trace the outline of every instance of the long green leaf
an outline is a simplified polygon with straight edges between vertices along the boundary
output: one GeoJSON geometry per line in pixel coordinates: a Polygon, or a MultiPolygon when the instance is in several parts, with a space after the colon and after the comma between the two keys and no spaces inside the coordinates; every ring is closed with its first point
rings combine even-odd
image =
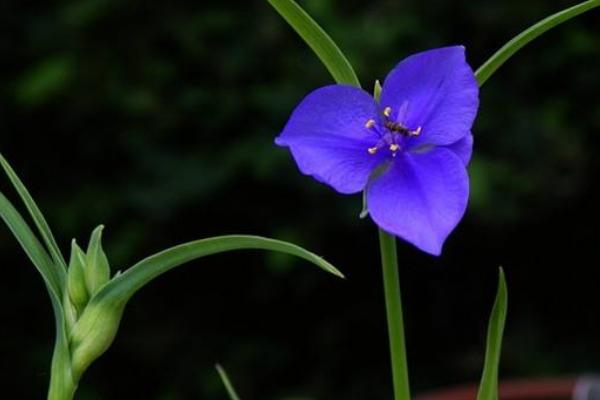
{"type": "Polygon", "coordinates": [[[22,217],[6,197],[0,191],[0,216],[5,222],[16,238],[34,265],[42,276],[51,294],[60,300],[64,281],[63,277],[59,273],[48,254],[22,217]]]}
{"type": "Polygon", "coordinates": [[[60,293],[62,293],[64,281],[65,262],[48,225],[40,210],[24,185],[5,158],[0,153],[0,163],[27,208],[51,254],[50,256],[17,210],[4,195],[0,192],[0,214],[36,268],[41,274],[49,293],[54,313],[56,339],[52,358],[50,386],[48,396],[49,400],[59,400],[72,397],[75,387],[71,374],[69,348],[63,308],[60,293]]]}
{"type": "Polygon", "coordinates": [[[53,262],[43,246],[33,233],[25,221],[8,199],[0,191],[0,215],[21,245],[27,255],[41,275],[44,281],[50,296],[55,318],[56,340],[52,360],[50,390],[48,398],[52,400],[59,400],[71,397],[65,397],[68,391],[74,389],[70,367],[70,361],[68,341],[66,333],[64,314],[61,302],[61,295],[64,282],[53,262]]]}
{"type": "Polygon", "coordinates": [[[227,392],[229,396],[230,400],[240,400],[240,398],[236,392],[226,372],[222,367],[221,365],[217,364],[215,367],[227,392]]]}
{"type": "Polygon", "coordinates": [[[476,400],[498,400],[498,374],[503,335],[507,311],[507,291],[505,277],[502,268],[500,268],[498,288],[494,305],[491,314],[488,326],[486,352],[483,371],[478,394],[476,400]]]}
{"type": "Polygon", "coordinates": [[[165,250],[142,260],[106,284],[90,302],[115,301],[126,301],[138,290],[150,281],[173,268],[190,261],[209,255],[236,250],[251,249],[267,250],[281,252],[296,256],[311,262],[322,269],[339,277],[343,277],[342,273],[322,258],[296,245],[282,241],[257,236],[239,235],[229,235],[199,240],[179,245],[165,250]]]}
{"type": "Polygon", "coordinates": [[[71,361],[73,375],[77,380],[88,366],[97,358],[108,349],[117,331],[125,305],[131,297],[146,284],[162,274],[180,265],[198,258],[218,253],[247,249],[258,249],[282,252],[302,258],[339,277],[344,277],[337,269],[320,257],[296,245],[277,240],[254,236],[231,235],[211,238],[190,242],[173,247],[146,258],[105,284],[89,302],[71,333],[71,361]]]}
{"type": "Polygon", "coordinates": [[[29,212],[43,239],[56,265],[60,265],[64,269],[66,269],[66,264],[49,226],[40,210],[27,189],[6,159],[0,153],[0,163],[13,185],[17,191],[29,212]]]}
{"type": "Polygon", "coordinates": [[[332,39],[294,0],[267,0],[276,10],[301,37],[309,46],[326,67],[337,83],[353,85],[360,88],[360,83],[349,61],[332,39]]]}
{"type": "Polygon", "coordinates": [[[476,76],[480,86],[484,84],[499,67],[503,64],[519,50],[534,39],[556,26],[572,18],[596,7],[600,6],[600,0],[589,0],[554,14],[542,20],[521,33],[508,42],[477,70],[476,76]]]}

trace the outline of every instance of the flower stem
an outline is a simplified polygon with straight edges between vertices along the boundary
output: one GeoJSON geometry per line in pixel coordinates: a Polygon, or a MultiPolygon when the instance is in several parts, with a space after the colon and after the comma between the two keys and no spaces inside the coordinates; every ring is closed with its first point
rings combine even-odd
{"type": "Polygon", "coordinates": [[[50,385],[47,398],[49,400],[73,400],[77,388],[75,383],[70,379],[62,379],[65,377],[58,376],[61,372],[52,369],[51,376],[50,385]]]}
{"type": "Polygon", "coordinates": [[[396,245],[395,238],[387,233],[380,229],[379,232],[380,248],[382,265],[388,329],[394,391],[394,400],[410,400],[410,393],[406,352],[403,317],[399,279],[396,245]]]}

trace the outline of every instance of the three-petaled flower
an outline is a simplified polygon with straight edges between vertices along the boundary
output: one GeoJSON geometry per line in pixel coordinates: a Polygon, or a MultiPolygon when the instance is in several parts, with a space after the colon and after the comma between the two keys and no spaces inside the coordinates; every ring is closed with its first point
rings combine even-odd
{"type": "Polygon", "coordinates": [[[468,202],[469,184],[466,168],[471,156],[473,140],[471,130],[478,109],[478,86],[472,70],[466,61],[464,46],[453,46],[426,51],[410,56],[399,63],[386,77],[379,102],[362,89],[346,85],[331,85],[312,91],[295,109],[276,143],[289,148],[301,172],[329,185],[340,193],[349,194],[366,191],[366,203],[370,216],[380,228],[401,238],[430,254],[439,255],[445,240],[463,216],[468,202]]]}

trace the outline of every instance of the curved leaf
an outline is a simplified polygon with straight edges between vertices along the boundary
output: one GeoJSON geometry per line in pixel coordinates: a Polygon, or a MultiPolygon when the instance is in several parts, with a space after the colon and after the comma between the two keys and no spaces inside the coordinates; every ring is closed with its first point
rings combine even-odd
{"type": "Polygon", "coordinates": [[[0,216],[5,222],[16,238],[36,268],[42,276],[51,295],[55,297],[60,302],[64,281],[64,275],[61,275],[44,248],[22,217],[6,197],[0,191],[0,216]]]}
{"type": "Polygon", "coordinates": [[[301,37],[309,46],[326,67],[337,83],[344,83],[360,87],[360,83],[349,61],[332,39],[294,0],[267,0],[276,10],[301,37]]]}
{"type": "Polygon", "coordinates": [[[145,285],[157,277],[173,268],[190,261],[209,255],[236,250],[253,249],[267,250],[281,252],[296,256],[311,262],[322,269],[339,277],[343,277],[342,273],[322,258],[296,245],[282,241],[257,236],[241,235],[230,235],[198,240],[179,245],[165,250],[142,260],[120,275],[115,277],[103,287],[91,301],[93,303],[99,303],[103,301],[116,302],[125,302],[136,292],[145,285]]]}
{"type": "Polygon", "coordinates": [[[13,169],[5,158],[0,153],[0,163],[27,208],[45,243],[55,263],[65,269],[66,269],[66,263],[62,255],[49,226],[39,208],[31,196],[29,192],[13,169]]]}
{"type": "Polygon", "coordinates": [[[481,86],[488,80],[495,71],[519,50],[534,39],[556,26],[576,16],[592,9],[600,5],[600,0],[589,0],[554,14],[542,20],[521,33],[508,42],[493,55],[477,70],[475,74],[479,84],[481,86]]]}

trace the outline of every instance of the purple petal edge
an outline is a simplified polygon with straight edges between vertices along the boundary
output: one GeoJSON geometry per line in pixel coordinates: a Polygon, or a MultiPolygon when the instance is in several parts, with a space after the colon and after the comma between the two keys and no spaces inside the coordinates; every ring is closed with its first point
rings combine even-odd
{"type": "Polygon", "coordinates": [[[468,201],[469,188],[468,177],[463,160],[451,150],[441,147],[422,154],[403,154],[398,156],[391,168],[370,184],[367,189],[367,201],[369,213],[376,224],[384,230],[401,238],[427,253],[438,256],[446,239],[464,215],[468,201]]]}
{"type": "Polygon", "coordinates": [[[375,133],[365,127],[366,120],[378,117],[377,107],[371,95],[361,89],[346,85],[330,85],[316,90],[306,96],[293,112],[282,132],[274,141],[278,146],[288,146],[300,170],[303,174],[312,176],[319,181],[329,185],[339,192],[345,194],[357,193],[364,189],[371,173],[382,160],[380,155],[370,155],[367,150],[377,142],[378,138],[375,133]]]}
{"type": "Polygon", "coordinates": [[[415,147],[424,144],[447,145],[455,142],[469,133],[476,115],[479,102],[478,98],[479,88],[472,69],[466,61],[464,46],[451,46],[426,51],[410,56],[403,60],[389,73],[384,82],[381,99],[382,108],[388,106],[397,112],[403,104],[407,104],[407,110],[402,122],[412,130],[422,126],[422,135],[410,141],[415,147]]]}

